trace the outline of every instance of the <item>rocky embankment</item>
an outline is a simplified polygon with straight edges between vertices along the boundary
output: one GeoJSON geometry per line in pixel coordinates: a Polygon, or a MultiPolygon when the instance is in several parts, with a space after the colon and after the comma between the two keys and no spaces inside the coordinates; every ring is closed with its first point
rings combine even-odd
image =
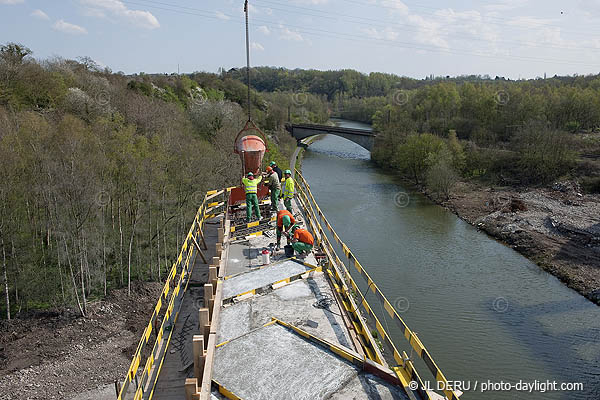
{"type": "Polygon", "coordinates": [[[547,188],[540,188],[519,190],[512,188],[491,188],[469,183],[462,183],[458,185],[450,199],[442,204],[463,219],[513,248],[595,303],[600,305],[600,195],[590,195],[582,194],[581,188],[574,182],[558,182],[547,188]]]}

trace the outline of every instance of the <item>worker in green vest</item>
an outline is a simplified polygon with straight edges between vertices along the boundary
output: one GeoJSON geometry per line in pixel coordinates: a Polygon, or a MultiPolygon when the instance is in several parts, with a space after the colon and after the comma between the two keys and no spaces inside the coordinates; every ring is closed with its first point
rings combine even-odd
{"type": "Polygon", "coordinates": [[[247,220],[248,224],[251,220],[252,212],[253,207],[256,217],[260,220],[261,218],[258,199],[257,195],[258,185],[262,180],[262,176],[255,178],[253,172],[248,172],[247,177],[243,178],[242,182],[244,186],[246,197],[246,206],[247,220]]]}
{"type": "Polygon", "coordinates": [[[294,180],[291,176],[291,170],[287,169],[284,173],[285,178],[284,183],[284,190],[282,196],[284,200],[284,204],[286,208],[289,212],[292,212],[292,208],[291,201],[294,196],[295,192],[295,187],[294,180]]]}

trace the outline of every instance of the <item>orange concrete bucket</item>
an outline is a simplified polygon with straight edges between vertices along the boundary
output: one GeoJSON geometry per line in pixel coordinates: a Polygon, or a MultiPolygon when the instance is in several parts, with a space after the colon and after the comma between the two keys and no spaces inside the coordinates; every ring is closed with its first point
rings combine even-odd
{"type": "Polygon", "coordinates": [[[268,151],[266,144],[266,138],[264,134],[252,121],[248,121],[243,129],[237,135],[234,146],[234,152],[240,155],[243,168],[243,175],[245,176],[249,171],[255,174],[259,173],[265,151],[268,151]],[[262,136],[262,138],[251,133],[256,133],[262,136]]]}

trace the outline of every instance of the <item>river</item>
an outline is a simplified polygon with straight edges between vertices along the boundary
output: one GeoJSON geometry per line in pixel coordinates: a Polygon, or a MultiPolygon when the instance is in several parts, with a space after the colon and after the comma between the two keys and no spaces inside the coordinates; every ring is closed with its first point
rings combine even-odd
{"type": "MultiPolygon", "coordinates": [[[[600,399],[600,309],[513,250],[490,238],[453,214],[406,187],[391,174],[371,164],[369,152],[350,141],[333,135],[327,135],[309,145],[302,162],[302,170],[319,205],[340,237],[351,249],[412,330],[416,331],[448,379],[464,381],[472,387],[460,398],[464,400],[481,399],[600,399]],[[515,390],[481,391],[481,384],[489,382],[528,383],[554,381],[558,383],[582,382],[584,391],[520,392],[515,390]]],[[[388,330],[396,343],[408,350],[401,334],[390,320],[388,330]]],[[[370,129],[368,125],[342,120],[337,123],[345,127],[370,129]]],[[[432,376],[420,365],[421,376],[428,381],[432,376]]],[[[380,307],[376,300],[371,300],[374,310],[380,307]]],[[[380,308],[376,313],[385,322],[380,308]]]]}

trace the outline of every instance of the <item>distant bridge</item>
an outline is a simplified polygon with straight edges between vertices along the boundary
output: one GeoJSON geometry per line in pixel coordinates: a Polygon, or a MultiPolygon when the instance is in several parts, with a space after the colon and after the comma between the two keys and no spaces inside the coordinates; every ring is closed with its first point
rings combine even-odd
{"type": "Polygon", "coordinates": [[[368,130],[347,128],[332,126],[305,124],[292,124],[288,123],[286,126],[286,130],[299,142],[304,139],[313,136],[324,134],[330,134],[342,137],[354,142],[369,151],[372,151],[373,146],[376,133],[368,130]]]}

